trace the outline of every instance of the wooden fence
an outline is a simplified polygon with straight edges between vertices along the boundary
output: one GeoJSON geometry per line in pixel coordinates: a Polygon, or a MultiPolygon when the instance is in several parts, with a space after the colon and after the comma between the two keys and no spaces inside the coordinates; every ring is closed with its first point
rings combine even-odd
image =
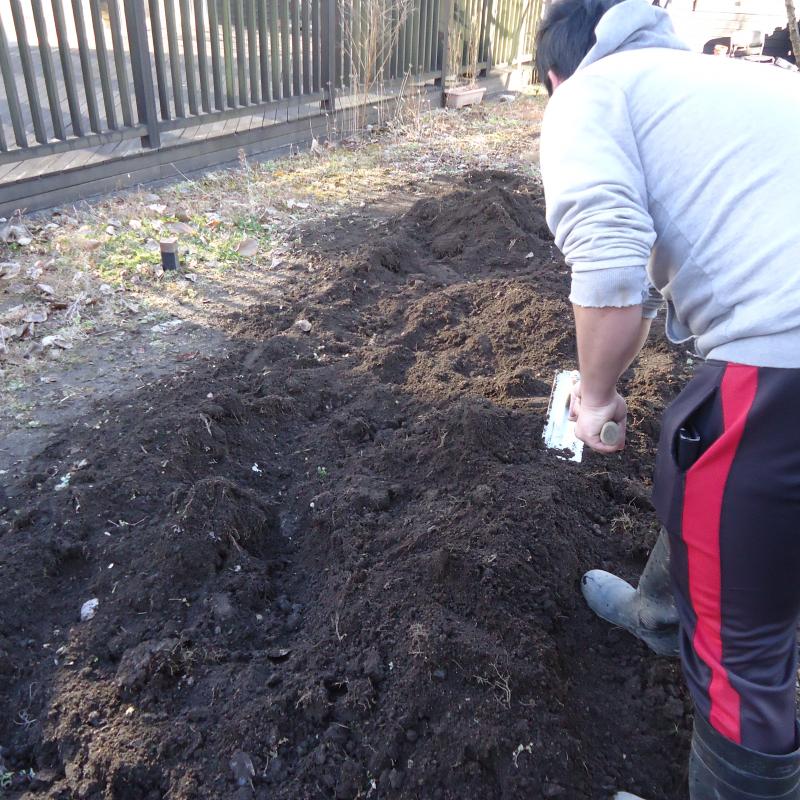
{"type": "MultiPolygon", "coordinates": [[[[395,80],[440,78],[449,27],[460,26],[479,38],[477,62],[483,68],[526,58],[532,51],[533,36],[543,0],[0,0],[0,164],[138,137],[144,148],[159,149],[162,133],[269,108],[295,97],[335,109],[337,97],[368,90],[395,80]]],[[[450,71],[457,74],[470,66],[467,46],[450,71]]]]}

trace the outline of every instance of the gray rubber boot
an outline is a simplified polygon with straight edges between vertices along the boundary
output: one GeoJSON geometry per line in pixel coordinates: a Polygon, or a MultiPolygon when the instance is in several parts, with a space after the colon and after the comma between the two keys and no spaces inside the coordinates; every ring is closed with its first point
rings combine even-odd
{"type": "Polygon", "coordinates": [[[743,747],[727,739],[713,729],[707,721],[696,714],[689,764],[689,800],[800,800],[800,748],[786,755],[766,755],[743,747]]]}
{"type": "Polygon", "coordinates": [[[620,578],[603,570],[591,570],[584,575],[582,581],[582,592],[590,608],[603,619],[625,629],[644,642],[658,655],[673,657],[678,657],[678,616],[671,590],[669,571],[669,543],[667,531],[663,527],[643,571],[636,589],[620,578]]]}

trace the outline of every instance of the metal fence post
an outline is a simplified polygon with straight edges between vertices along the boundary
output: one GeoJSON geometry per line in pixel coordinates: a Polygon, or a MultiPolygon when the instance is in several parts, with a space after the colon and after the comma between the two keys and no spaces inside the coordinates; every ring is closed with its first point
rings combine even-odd
{"type": "Polygon", "coordinates": [[[336,60],[337,56],[336,45],[336,4],[339,0],[321,0],[321,10],[322,24],[321,28],[322,40],[322,86],[325,96],[321,106],[325,109],[335,113],[336,69],[336,60]]]}
{"type": "Polygon", "coordinates": [[[155,100],[152,67],[148,42],[144,0],[124,0],[124,4],[134,85],[139,121],[147,126],[147,135],[141,138],[142,147],[156,149],[160,147],[160,132],[155,100]]]}

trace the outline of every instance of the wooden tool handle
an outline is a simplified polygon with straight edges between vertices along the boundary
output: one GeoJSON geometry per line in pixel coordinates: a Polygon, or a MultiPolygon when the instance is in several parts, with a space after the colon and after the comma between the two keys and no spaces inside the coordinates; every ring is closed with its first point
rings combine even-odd
{"type": "Polygon", "coordinates": [[[608,421],[602,426],[600,434],[600,439],[602,443],[608,446],[613,446],[617,444],[620,438],[620,429],[618,424],[613,421],[608,421]]]}

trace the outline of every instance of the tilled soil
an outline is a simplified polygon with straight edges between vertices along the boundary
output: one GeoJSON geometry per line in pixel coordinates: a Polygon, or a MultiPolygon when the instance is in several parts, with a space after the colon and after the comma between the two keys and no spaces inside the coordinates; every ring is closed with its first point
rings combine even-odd
{"type": "Polygon", "coordinates": [[[627,382],[632,430],[625,454],[606,458],[589,453],[578,466],[543,449],[541,434],[553,372],[575,363],[566,273],[545,226],[540,189],[505,173],[478,173],[387,220],[354,216],[306,232],[289,265],[298,278],[285,301],[224,321],[232,339],[226,357],[183,365],[179,372],[108,406],[87,407],[83,420],[67,428],[0,493],[0,755],[20,795],[113,800],[215,798],[605,798],[622,787],[656,800],[682,798],[689,704],[675,663],[654,657],[639,643],[590,616],[579,594],[580,575],[598,565],[636,575],[657,532],[648,493],[659,412],[683,380],[682,358],[654,337],[627,382]],[[79,623],[79,607],[93,597],[100,601],[94,618],[79,623]]]}

